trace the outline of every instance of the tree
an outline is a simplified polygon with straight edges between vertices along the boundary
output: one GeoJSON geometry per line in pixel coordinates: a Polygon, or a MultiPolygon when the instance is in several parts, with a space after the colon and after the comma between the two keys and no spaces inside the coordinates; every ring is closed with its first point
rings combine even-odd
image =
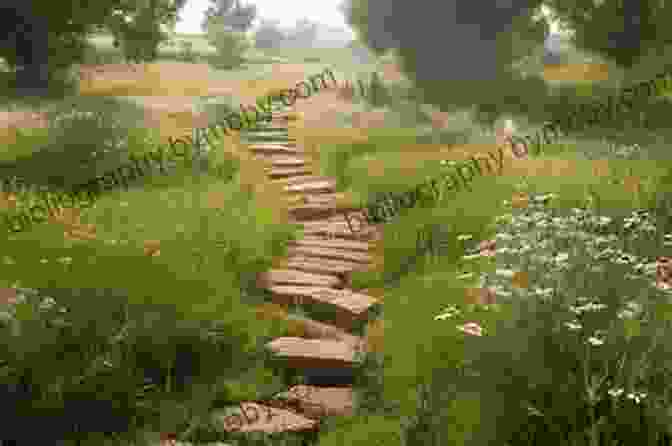
{"type": "Polygon", "coordinates": [[[116,34],[141,39],[149,36],[151,44],[159,23],[175,19],[177,10],[184,6],[187,0],[98,0],[91,2],[80,0],[62,0],[56,3],[51,0],[4,0],[0,6],[0,56],[6,59],[10,66],[17,68],[17,92],[21,95],[45,95],[55,74],[77,62],[81,62],[87,43],[87,37],[92,33],[106,28],[115,30],[116,34]],[[136,27],[130,26],[125,28],[117,26],[131,16],[147,9],[136,27]],[[144,29],[146,33],[141,33],[139,29],[144,29]]]}
{"type": "Polygon", "coordinates": [[[224,17],[214,17],[211,20],[207,29],[207,38],[210,44],[216,49],[218,58],[218,65],[222,68],[228,69],[236,67],[242,64],[244,60],[243,54],[249,49],[250,45],[245,33],[233,30],[222,23],[227,19],[224,17]]]}
{"type": "Polygon", "coordinates": [[[599,53],[626,68],[632,67],[638,59],[651,50],[659,49],[672,42],[672,30],[669,26],[669,20],[672,16],[672,5],[665,2],[650,0],[626,0],[622,2],[577,0],[548,0],[547,4],[552,9],[553,17],[575,32],[574,43],[580,48],[599,53]]]}
{"type": "Polygon", "coordinates": [[[202,23],[202,29],[206,32],[212,21],[217,18],[218,26],[222,26],[233,31],[240,32],[246,32],[251,27],[253,22],[257,15],[257,9],[256,5],[252,4],[245,6],[241,6],[240,0],[210,0],[211,6],[206,10],[204,19],[202,23]]]}
{"type": "Polygon", "coordinates": [[[106,22],[108,28],[112,33],[115,39],[114,43],[115,47],[121,46],[126,60],[138,62],[155,60],[158,56],[158,48],[161,43],[168,39],[168,34],[162,31],[161,25],[166,25],[174,28],[178,17],[178,12],[186,5],[186,0],[124,0],[123,7],[115,12],[106,22]]]}
{"type": "Polygon", "coordinates": [[[285,40],[286,36],[279,26],[279,22],[275,21],[269,21],[263,20],[257,30],[254,38],[256,47],[261,49],[268,48],[277,48],[285,40]]]}
{"type": "Polygon", "coordinates": [[[394,48],[401,68],[414,82],[425,102],[439,106],[445,110],[477,106],[479,117],[491,119],[495,114],[505,111],[531,113],[526,104],[550,95],[542,79],[525,79],[515,70],[515,63],[544,42],[549,26],[538,14],[542,0],[515,0],[495,2],[491,0],[473,0],[468,2],[453,0],[440,1],[422,0],[411,2],[404,0],[351,0],[342,7],[346,13],[346,19],[357,31],[361,40],[378,54],[394,48]]]}

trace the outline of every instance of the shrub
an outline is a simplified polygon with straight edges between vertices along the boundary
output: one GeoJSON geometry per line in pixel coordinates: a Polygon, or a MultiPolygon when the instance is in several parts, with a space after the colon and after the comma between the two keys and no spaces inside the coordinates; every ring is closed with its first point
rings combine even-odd
{"type": "MultiPolygon", "coordinates": [[[[484,336],[466,336],[461,378],[450,384],[477,396],[480,407],[478,427],[471,434],[472,444],[507,443],[513,446],[532,444],[630,444],[636,440],[649,444],[667,434],[671,421],[667,412],[671,403],[667,389],[670,370],[668,362],[669,348],[663,340],[668,336],[670,313],[665,291],[655,285],[656,265],[654,253],[659,245],[655,226],[646,212],[637,211],[622,220],[597,215],[585,209],[573,209],[568,216],[547,207],[551,196],[531,196],[525,201],[529,206],[501,220],[498,226],[496,271],[482,275],[480,285],[496,292],[497,302],[488,312],[485,307],[463,305],[452,312],[446,330],[455,330],[455,323],[476,322],[483,328],[484,336]]],[[[434,385],[432,394],[441,394],[448,380],[434,385]]]]}
{"type": "Polygon", "coordinates": [[[215,47],[217,56],[216,61],[216,65],[221,68],[227,69],[231,69],[239,66],[243,63],[245,59],[242,55],[251,47],[245,34],[240,32],[230,31],[225,28],[212,26],[208,28],[207,37],[211,45],[215,47]]]}
{"type": "Polygon", "coordinates": [[[193,50],[193,42],[184,40],[180,40],[179,43],[179,47],[178,58],[183,61],[188,62],[192,62],[192,63],[197,61],[197,54],[193,50]]]}
{"type": "Polygon", "coordinates": [[[144,119],[144,113],[136,106],[111,98],[80,97],[67,99],[60,103],[53,109],[47,112],[48,128],[19,134],[16,143],[9,147],[8,153],[17,156],[11,161],[15,166],[4,168],[2,174],[4,178],[15,176],[24,179],[25,183],[56,188],[66,188],[86,182],[118,166],[127,160],[128,153],[137,150],[144,150],[148,133],[137,123],[144,119]]]}

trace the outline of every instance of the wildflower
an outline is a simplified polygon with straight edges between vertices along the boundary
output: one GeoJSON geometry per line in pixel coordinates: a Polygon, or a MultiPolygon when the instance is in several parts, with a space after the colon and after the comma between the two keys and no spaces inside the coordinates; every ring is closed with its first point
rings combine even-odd
{"type": "Polygon", "coordinates": [[[612,389],[608,390],[608,394],[613,397],[616,398],[623,394],[624,393],[624,389],[622,388],[615,388],[617,389],[612,389]]]}
{"type": "Polygon", "coordinates": [[[569,254],[565,252],[561,253],[558,253],[560,254],[556,255],[554,260],[558,263],[566,262],[565,261],[569,259],[569,254]]]}
{"type": "Polygon", "coordinates": [[[581,329],[582,327],[578,321],[574,320],[576,321],[565,322],[564,325],[569,329],[575,331],[581,329]]]}
{"type": "Polygon", "coordinates": [[[642,399],[646,398],[647,394],[642,392],[633,392],[635,393],[630,393],[625,397],[629,399],[634,399],[637,404],[639,404],[642,399]]]}
{"type": "Polygon", "coordinates": [[[468,334],[478,336],[482,336],[483,334],[483,329],[477,323],[473,322],[469,322],[465,324],[460,326],[457,326],[458,330],[468,334]]]}
{"type": "Polygon", "coordinates": [[[592,336],[588,338],[588,343],[589,343],[594,346],[599,346],[604,344],[604,340],[598,338],[593,336],[592,336]]]}
{"type": "Polygon", "coordinates": [[[512,270],[508,269],[496,269],[495,274],[498,276],[506,278],[512,278],[514,277],[516,272],[512,270]]]}
{"type": "Polygon", "coordinates": [[[42,310],[47,310],[53,307],[56,303],[56,302],[53,298],[49,297],[45,297],[41,303],[39,304],[39,308],[42,310]]]}
{"type": "Polygon", "coordinates": [[[441,314],[436,316],[434,320],[442,320],[456,316],[460,314],[461,312],[456,306],[452,305],[443,311],[445,312],[441,314]]]}

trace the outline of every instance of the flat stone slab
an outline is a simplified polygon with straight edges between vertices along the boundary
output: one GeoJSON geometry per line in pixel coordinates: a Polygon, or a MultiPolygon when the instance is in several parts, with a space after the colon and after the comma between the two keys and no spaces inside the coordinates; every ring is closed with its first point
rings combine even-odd
{"type": "Polygon", "coordinates": [[[296,185],[310,182],[325,181],[329,181],[330,179],[326,177],[321,176],[308,173],[308,174],[297,176],[290,178],[277,179],[269,181],[273,184],[278,185],[296,185]]]}
{"type": "MultiPolygon", "coordinates": [[[[359,319],[366,316],[367,310],[379,302],[374,298],[367,295],[356,293],[350,290],[339,290],[323,287],[299,286],[272,286],[267,289],[273,294],[274,300],[281,304],[288,304],[298,300],[302,303],[324,303],[332,305],[343,312],[348,314],[352,319],[359,319]]],[[[343,327],[339,323],[338,327],[343,327]]]]}
{"type": "Polygon", "coordinates": [[[367,242],[336,240],[330,240],[314,237],[304,237],[303,239],[288,242],[289,245],[304,247],[314,247],[345,250],[352,251],[369,252],[373,248],[371,244],[367,242]]]}
{"type": "Polygon", "coordinates": [[[329,180],[327,181],[315,181],[301,184],[297,184],[289,185],[284,187],[284,191],[290,193],[321,193],[331,193],[335,192],[336,186],[336,180],[329,180]]]}
{"type": "Polygon", "coordinates": [[[360,263],[348,262],[306,257],[304,256],[297,256],[289,258],[285,267],[289,268],[312,273],[321,274],[332,274],[340,276],[343,276],[354,271],[366,270],[369,267],[360,263]]]}
{"type": "Polygon", "coordinates": [[[289,337],[280,337],[265,345],[275,354],[277,358],[287,361],[287,367],[299,369],[306,368],[314,368],[337,369],[344,368],[351,369],[356,365],[355,356],[355,350],[352,346],[345,342],[330,340],[319,340],[289,337]]]}
{"type": "MultiPolygon", "coordinates": [[[[242,413],[241,408],[234,409],[233,413],[227,415],[215,413],[212,417],[214,422],[221,425],[224,430],[228,432],[258,432],[275,433],[279,432],[292,431],[296,432],[300,431],[313,430],[318,427],[318,423],[293,411],[282,408],[274,407],[254,402],[242,402],[241,404],[247,417],[242,413]]],[[[224,412],[220,410],[216,412],[224,412]]]]}
{"type": "MultiPolygon", "coordinates": [[[[351,416],[354,412],[354,407],[353,390],[349,387],[325,387],[302,385],[296,385],[276,396],[286,400],[288,402],[296,404],[301,414],[312,419],[318,419],[325,416],[351,416]]],[[[269,401],[269,405],[273,405],[274,401],[269,401]]]]}
{"type": "Polygon", "coordinates": [[[300,167],[305,165],[309,162],[305,158],[299,157],[273,156],[267,157],[254,157],[265,162],[271,164],[271,168],[278,167],[300,167]]]}
{"type": "Polygon", "coordinates": [[[329,239],[365,240],[373,240],[376,236],[376,228],[372,226],[366,227],[361,231],[353,233],[345,224],[341,225],[337,224],[320,224],[322,225],[308,226],[301,230],[305,236],[320,236],[329,239]]]}
{"type": "Polygon", "coordinates": [[[345,193],[335,193],[333,194],[307,195],[303,196],[292,196],[288,197],[288,201],[292,204],[335,204],[336,202],[345,198],[345,193]]]}
{"type": "Polygon", "coordinates": [[[353,335],[335,326],[321,322],[302,316],[292,314],[288,314],[286,320],[296,321],[304,327],[304,334],[301,338],[314,339],[330,339],[348,343],[353,346],[361,345],[363,339],[359,336],[353,335]]]}
{"type": "Polygon", "coordinates": [[[260,283],[269,286],[272,284],[277,285],[299,285],[325,287],[337,287],[342,285],[343,281],[337,277],[329,275],[322,275],[291,269],[272,269],[259,275],[260,283]]]}
{"type": "Polygon", "coordinates": [[[284,154],[289,155],[299,155],[304,154],[304,150],[293,147],[290,147],[284,144],[249,144],[249,150],[254,153],[284,154]]]}
{"type": "Polygon", "coordinates": [[[372,261],[372,257],[369,253],[347,251],[338,249],[334,249],[310,246],[300,246],[293,246],[288,249],[289,255],[301,255],[307,257],[315,257],[336,260],[343,260],[356,263],[369,263],[372,261]]]}
{"type": "Polygon", "coordinates": [[[287,168],[274,168],[267,172],[267,175],[271,178],[275,179],[280,178],[284,178],[308,175],[312,174],[312,169],[305,167],[291,167],[287,168]]]}
{"type": "Polygon", "coordinates": [[[310,204],[306,205],[293,206],[289,208],[289,213],[291,217],[300,220],[310,220],[332,216],[337,210],[332,206],[320,204],[310,204]]]}

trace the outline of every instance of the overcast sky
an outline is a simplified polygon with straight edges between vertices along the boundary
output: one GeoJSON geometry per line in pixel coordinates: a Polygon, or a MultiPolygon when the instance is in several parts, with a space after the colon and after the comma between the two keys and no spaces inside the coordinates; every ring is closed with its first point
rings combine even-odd
{"type": "MultiPolygon", "coordinates": [[[[338,9],[341,0],[241,0],[242,4],[255,3],[258,9],[259,18],[279,20],[282,26],[293,26],[297,20],[305,17],[313,21],[327,25],[342,27],[350,31],[350,26],[345,24],[344,17],[338,9]]],[[[180,15],[180,20],[175,28],[178,33],[202,33],[200,26],[205,11],[210,4],[210,0],[188,0],[180,15]]]]}

